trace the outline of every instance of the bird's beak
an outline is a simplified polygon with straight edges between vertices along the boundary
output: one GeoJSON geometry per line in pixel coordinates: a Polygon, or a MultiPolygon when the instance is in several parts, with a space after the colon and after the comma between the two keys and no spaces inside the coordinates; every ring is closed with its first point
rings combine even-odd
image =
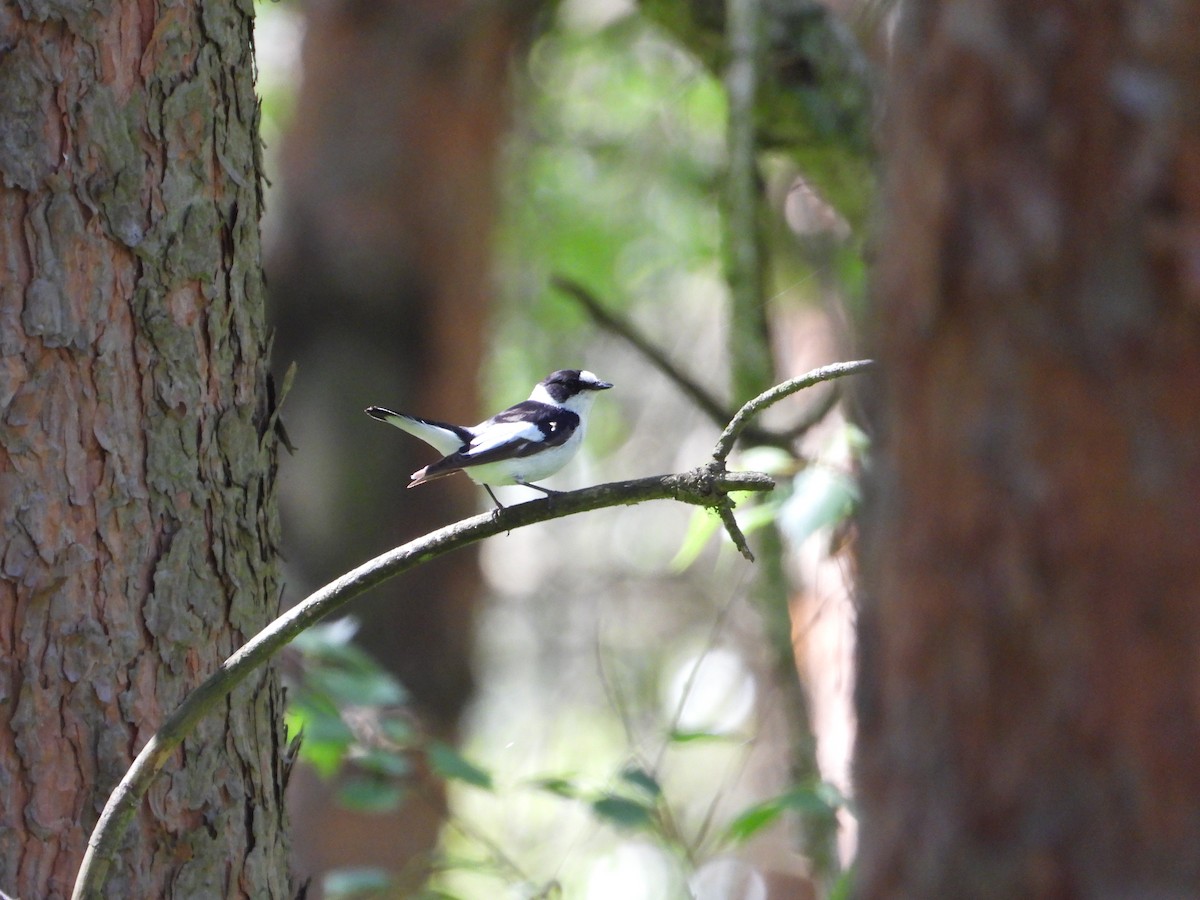
{"type": "Polygon", "coordinates": [[[598,382],[590,386],[595,390],[604,390],[612,388],[614,384],[607,382],[598,382]]]}

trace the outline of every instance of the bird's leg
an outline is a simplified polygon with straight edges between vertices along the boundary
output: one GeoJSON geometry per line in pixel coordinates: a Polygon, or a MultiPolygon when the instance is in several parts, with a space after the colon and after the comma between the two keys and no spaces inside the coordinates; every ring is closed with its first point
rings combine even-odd
{"type": "Polygon", "coordinates": [[[528,482],[518,482],[524,486],[534,489],[543,493],[547,496],[554,496],[562,494],[564,492],[548,488],[528,482]]]}
{"type": "Polygon", "coordinates": [[[503,510],[506,508],[499,501],[489,485],[483,483],[483,486],[494,503],[498,512],[503,510]]]}

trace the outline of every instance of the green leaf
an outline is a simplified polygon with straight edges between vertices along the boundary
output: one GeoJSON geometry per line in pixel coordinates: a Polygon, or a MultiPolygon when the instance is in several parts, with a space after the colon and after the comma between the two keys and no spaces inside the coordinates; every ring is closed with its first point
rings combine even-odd
{"type": "Polygon", "coordinates": [[[851,477],[826,465],[811,465],[799,473],[793,481],[791,496],[784,506],[779,518],[781,528],[793,543],[800,543],[817,531],[841,522],[851,514],[859,498],[857,485],[851,477]]]}
{"type": "Polygon", "coordinates": [[[692,514],[687,531],[680,548],[669,564],[672,571],[682,572],[694,564],[710,540],[720,527],[720,520],[715,514],[705,509],[698,509],[692,514]]]}
{"type": "Polygon", "coordinates": [[[340,768],[345,758],[345,747],[332,744],[311,743],[307,741],[301,744],[300,759],[313,768],[321,778],[327,779],[335,775],[340,768]]]}
{"type": "Polygon", "coordinates": [[[659,798],[662,794],[661,786],[654,776],[642,768],[635,766],[626,767],[619,776],[626,782],[639,788],[652,798],[659,798]]]}
{"type": "Polygon", "coordinates": [[[745,738],[733,733],[717,733],[706,731],[672,730],[667,737],[671,743],[722,742],[742,742],[745,738]]]}
{"type": "Polygon", "coordinates": [[[321,777],[328,778],[339,770],[353,742],[353,735],[339,717],[315,710],[310,707],[293,705],[288,711],[286,719],[289,736],[303,734],[299,749],[299,758],[314,768],[321,777]]]}
{"type": "Polygon", "coordinates": [[[592,802],[591,807],[595,815],[622,829],[642,829],[650,827],[654,821],[654,811],[652,807],[643,802],[613,794],[605,794],[592,802]]]}
{"type": "Polygon", "coordinates": [[[580,799],[581,791],[575,783],[566,778],[550,776],[531,781],[530,785],[536,788],[567,799],[580,799]]]}
{"type": "Polygon", "coordinates": [[[852,896],[853,878],[853,868],[851,867],[843,871],[838,877],[832,887],[828,896],[828,900],[848,900],[852,896]]]}
{"type": "Polygon", "coordinates": [[[289,706],[284,713],[285,735],[285,739],[288,744],[304,731],[306,722],[306,718],[304,714],[293,706],[289,706]]]}
{"type": "Polygon", "coordinates": [[[394,678],[381,670],[367,671],[320,666],[314,668],[308,675],[309,683],[316,689],[322,691],[340,705],[382,706],[402,703],[405,699],[405,692],[394,678]]]}
{"type": "Polygon", "coordinates": [[[818,782],[812,786],[795,788],[778,798],[785,808],[806,814],[819,815],[831,815],[843,801],[839,791],[832,785],[826,782],[818,782]]]}
{"type": "Polygon", "coordinates": [[[397,716],[386,716],[380,720],[380,727],[384,735],[391,741],[397,744],[405,746],[412,744],[415,736],[415,730],[412,724],[408,719],[397,716]]]}
{"type": "Polygon", "coordinates": [[[354,734],[339,716],[309,709],[305,711],[298,718],[298,723],[303,729],[305,743],[337,744],[347,747],[354,741],[354,734]]]}
{"type": "Polygon", "coordinates": [[[747,808],[727,827],[725,834],[727,839],[740,844],[772,824],[786,811],[795,811],[806,815],[823,817],[832,816],[844,800],[836,789],[823,781],[814,785],[795,788],[783,794],[747,808]]]}
{"type": "Polygon", "coordinates": [[[751,837],[774,823],[783,812],[783,808],[774,802],[768,802],[748,808],[731,823],[726,830],[726,837],[736,843],[743,843],[751,837]]]}
{"type": "Polygon", "coordinates": [[[337,795],[339,803],[349,809],[370,813],[382,813],[391,812],[398,808],[403,801],[406,792],[402,786],[379,778],[349,777],[339,785],[337,795]]]}
{"type": "Polygon", "coordinates": [[[382,749],[370,749],[363,753],[355,755],[354,762],[356,766],[373,774],[381,777],[397,779],[410,775],[412,771],[412,764],[409,758],[405,753],[382,749]]]}
{"type": "Polygon", "coordinates": [[[426,755],[432,769],[443,779],[461,781],[489,791],[494,789],[493,779],[490,773],[467,760],[453,748],[441,741],[431,741],[426,750],[426,755]]]}
{"type": "Polygon", "coordinates": [[[282,407],[286,399],[292,388],[298,368],[298,363],[294,360],[288,367],[285,372],[280,385],[277,390],[275,404],[277,409],[282,407]]]}

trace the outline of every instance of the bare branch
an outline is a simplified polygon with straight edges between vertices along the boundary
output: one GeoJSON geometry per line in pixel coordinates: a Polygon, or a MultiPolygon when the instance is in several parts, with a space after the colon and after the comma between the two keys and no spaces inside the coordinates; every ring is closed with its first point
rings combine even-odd
{"type": "Polygon", "coordinates": [[[717,505],[716,510],[729,536],[735,547],[745,559],[751,562],[755,562],[755,557],[749,547],[745,536],[736,520],[733,510],[733,503],[727,499],[717,505]]]}
{"type": "Polygon", "coordinates": [[[581,284],[564,276],[556,275],[551,278],[552,285],[578,302],[597,324],[621,338],[633,347],[672,382],[712,420],[722,426],[729,421],[729,411],[723,403],[670,361],[660,349],[652,344],[625,319],[605,307],[594,294],[581,284]]]}
{"type": "Polygon", "coordinates": [[[726,472],[722,463],[715,461],[688,472],[601,485],[539,499],[467,519],[427,534],[377,557],[326,585],[268,625],[225,661],[217,671],[191,692],[147,743],[108,800],[92,835],[72,893],[73,900],[96,900],[127,828],[151,783],[196,723],[230,694],[247,677],[305,629],[339,609],[370,588],[427,561],[492,536],[524,526],[600,508],[664,499],[720,509],[730,491],[767,491],[775,487],[771,477],[758,473],[726,472]]]}
{"type": "Polygon", "coordinates": [[[748,402],[736,413],[719,438],[714,448],[713,459],[723,463],[753,417],[763,410],[793,393],[816,384],[863,371],[874,365],[873,360],[860,360],[848,362],[840,362],[817,368],[800,377],[776,385],[748,402]]]}
{"type": "MultiPolygon", "coordinates": [[[[670,381],[718,426],[723,427],[731,420],[730,409],[702,386],[670,361],[662,351],[648,340],[629,322],[605,306],[588,288],[565,276],[556,275],[551,278],[552,285],[576,301],[592,319],[594,323],[627,342],[670,381]]],[[[830,392],[829,396],[821,399],[794,424],[780,433],[751,424],[745,427],[743,433],[747,440],[759,445],[777,447],[791,452],[795,441],[825,417],[837,402],[837,392],[830,392]]]]}
{"type": "Polygon", "coordinates": [[[733,517],[731,491],[770,491],[775,482],[763,473],[726,471],[725,459],[753,416],[780,399],[805,387],[866,369],[873,363],[864,360],[826,366],[773,388],[741,407],[721,436],[709,463],[687,472],[600,485],[573,492],[557,494],[463,520],[423,536],[379,556],[331,582],[277,618],[228,658],[216,672],[191,692],[143,748],[110,796],[94,829],[72,893],[72,900],[97,900],[116,852],[154,777],[202,717],[224,701],[239,684],[301,632],[342,607],[367,590],[422,563],[505,531],[596,509],[666,499],[716,509],[738,550],[752,560],[748,545],[733,517]]]}

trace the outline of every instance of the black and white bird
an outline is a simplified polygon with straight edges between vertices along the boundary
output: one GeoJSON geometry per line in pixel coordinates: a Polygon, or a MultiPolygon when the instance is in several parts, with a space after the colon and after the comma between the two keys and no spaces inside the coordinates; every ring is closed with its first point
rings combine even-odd
{"type": "Polygon", "coordinates": [[[550,494],[557,492],[533,483],[560,471],[578,451],[585,433],[588,413],[598,392],[613,387],[587,370],[564,369],[554,372],[535,386],[529,398],[471,427],[455,425],[372,406],[364,410],[369,416],[397,427],[417,437],[444,454],[443,458],[414,472],[408,488],[461,471],[487,490],[497,508],[502,508],[490,486],[519,484],[550,494]]]}

